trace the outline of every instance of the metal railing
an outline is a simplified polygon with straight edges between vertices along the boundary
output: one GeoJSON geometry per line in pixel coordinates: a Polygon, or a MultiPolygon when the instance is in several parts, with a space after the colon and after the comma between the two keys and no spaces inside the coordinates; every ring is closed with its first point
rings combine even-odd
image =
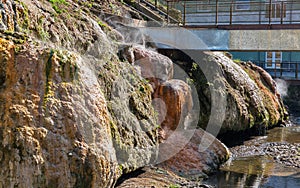
{"type": "Polygon", "coordinates": [[[152,2],[148,0],[138,0],[138,3],[143,3],[148,6],[151,10],[157,11],[160,16],[164,17],[167,21],[168,22],[175,23],[179,23],[179,21],[174,18],[170,16],[169,11],[170,5],[168,0],[167,1],[163,0],[163,1],[166,6],[166,10],[163,9],[158,6],[158,0],[154,0],[154,2],[152,2]]]}
{"type": "Polygon", "coordinates": [[[267,65],[271,65],[266,62],[252,62],[255,64],[261,67],[267,71],[273,78],[277,78],[290,79],[300,80],[300,62],[289,62],[273,63],[271,67],[267,65]]]}
{"type": "Polygon", "coordinates": [[[258,24],[265,24],[269,25],[274,24],[300,24],[300,1],[291,0],[281,1],[271,0],[252,2],[254,1],[237,1],[233,2],[229,1],[213,0],[206,1],[196,0],[181,0],[178,2],[170,0],[170,2],[176,3],[178,8],[181,6],[183,17],[183,25],[235,25],[258,24]]]}

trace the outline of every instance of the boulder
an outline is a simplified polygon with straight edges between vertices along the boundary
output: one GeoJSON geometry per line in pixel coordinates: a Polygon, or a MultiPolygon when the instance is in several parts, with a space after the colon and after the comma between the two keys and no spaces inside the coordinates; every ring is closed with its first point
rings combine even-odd
{"type": "Polygon", "coordinates": [[[140,66],[142,70],[142,76],[145,78],[154,78],[158,79],[162,81],[166,81],[172,78],[173,78],[173,63],[169,58],[154,51],[147,49],[144,48],[140,46],[135,48],[134,49],[133,51],[135,59],[134,65],[140,66]]]}
{"type": "Polygon", "coordinates": [[[126,59],[131,63],[136,66],[137,66],[141,73],[141,76],[146,79],[149,80],[152,85],[154,90],[162,83],[173,78],[173,62],[167,57],[158,53],[155,51],[150,49],[146,49],[145,47],[137,45],[130,47],[125,47],[122,49],[125,59],[126,59]]]}
{"type": "Polygon", "coordinates": [[[15,52],[21,47],[10,41],[0,38],[0,78],[1,82],[0,89],[0,187],[12,187],[20,185],[26,187],[113,187],[117,179],[122,173],[131,171],[149,164],[157,143],[155,115],[151,105],[151,88],[148,83],[137,75],[131,65],[127,63],[122,64],[116,61],[111,61],[99,63],[99,59],[66,50],[58,50],[27,44],[22,45],[22,51],[15,52]],[[117,85],[119,80],[125,81],[123,85],[117,85]]]}
{"type": "Polygon", "coordinates": [[[178,62],[181,67],[186,70],[194,81],[198,94],[200,107],[199,120],[198,126],[207,130],[215,135],[219,134],[237,132],[245,132],[249,130],[253,131],[257,134],[264,134],[265,129],[278,125],[285,121],[287,117],[287,113],[274,81],[266,71],[250,62],[241,62],[232,60],[226,53],[220,52],[201,52],[194,55],[195,63],[184,54],[177,55],[173,61],[178,62]]]}
{"type": "Polygon", "coordinates": [[[190,179],[194,179],[203,178],[217,170],[220,164],[221,164],[229,159],[230,155],[229,151],[226,146],[213,136],[201,129],[195,130],[188,130],[177,131],[172,134],[165,143],[160,144],[159,153],[159,159],[167,159],[159,164],[158,166],[167,170],[171,171],[180,176],[190,179]],[[168,159],[164,156],[169,154],[172,150],[176,150],[181,147],[179,151],[174,153],[171,158],[168,159]],[[187,134],[188,135],[192,135],[191,139],[187,134]]]}

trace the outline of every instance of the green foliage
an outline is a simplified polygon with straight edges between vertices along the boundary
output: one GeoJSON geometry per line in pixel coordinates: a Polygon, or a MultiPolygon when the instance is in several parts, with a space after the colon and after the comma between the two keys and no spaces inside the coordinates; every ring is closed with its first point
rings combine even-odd
{"type": "Polygon", "coordinates": [[[180,186],[176,184],[173,184],[169,185],[169,188],[179,188],[180,186]]]}
{"type": "Polygon", "coordinates": [[[196,71],[198,68],[199,67],[197,63],[193,62],[192,65],[191,71],[196,71]]]}
{"type": "Polygon", "coordinates": [[[186,83],[191,86],[193,86],[195,84],[195,80],[194,80],[191,78],[186,78],[186,83]]]}
{"type": "Polygon", "coordinates": [[[71,81],[75,79],[77,79],[78,75],[78,70],[79,68],[75,62],[75,57],[67,52],[68,51],[64,51],[60,52],[60,51],[56,54],[59,58],[60,70],[60,74],[63,80],[66,81],[71,81]]]}
{"type": "Polygon", "coordinates": [[[123,165],[121,164],[119,164],[119,168],[120,172],[123,172],[123,165]]]}
{"type": "Polygon", "coordinates": [[[54,3],[62,3],[66,4],[67,2],[64,0],[49,0],[49,2],[54,3]]]}
{"type": "Polygon", "coordinates": [[[98,24],[104,32],[106,32],[110,31],[110,29],[108,25],[104,22],[100,21],[98,21],[98,24]]]}
{"type": "Polygon", "coordinates": [[[25,3],[20,1],[19,4],[20,2],[20,4],[23,8],[24,9],[23,12],[19,12],[20,16],[21,14],[21,19],[19,19],[20,24],[19,22],[19,24],[21,27],[22,28],[26,31],[27,31],[30,25],[29,15],[28,10],[28,8],[25,3]]]}
{"type": "Polygon", "coordinates": [[[69,4],[65,1],[67,0],[47,0],[52,4],[52,8],[59,14],[65,11],[66,10],[62,10],[61,7],[63,5],[67,5],[69,4]]]}
{"type": "Polygon", "coordinates": [[[88,8],[92,8],[93,6],[94,1],[92,0],[90,1],[83,1],[79,2],[83,4],[82,5],[88,8]]]}
{"type": "Polygon", "coordinates": [[[38,21],[38,23],[36,27],[36,31],[37,31],[39,37],[44,41],[45,41],[50,38],[50,34],[46,31],[44,29],[44,18],[40,18],[38,21]]]}
{"type": "Polygon", "coordinates": [[[240,63],[243,62],[239,59],[234,59],[233,61],[236,63],[240,63]]]}

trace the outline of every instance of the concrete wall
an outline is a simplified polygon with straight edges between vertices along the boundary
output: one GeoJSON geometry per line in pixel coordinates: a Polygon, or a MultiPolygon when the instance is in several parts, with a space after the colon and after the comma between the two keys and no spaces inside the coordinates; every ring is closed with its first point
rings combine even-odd
{"type": "Polygon", "coordinates": [[[241,50],[246,51],[300,51],[300,30],[230,30],[229,33],[230,33],[229,46],[228,48],[233,51],[237,51],[241,50]]]}

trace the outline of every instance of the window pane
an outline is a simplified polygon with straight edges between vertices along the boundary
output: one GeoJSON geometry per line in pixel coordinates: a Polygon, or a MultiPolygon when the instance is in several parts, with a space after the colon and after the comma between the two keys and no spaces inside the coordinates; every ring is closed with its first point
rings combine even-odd
{"type": "Polygon", "coordinates": [[[281,63],[276,63],[276,68],[280,68],[281,67],[281,63]]]}
{"type": "Polygon", "coordinates": [[[272,64],[272,62],[267,62],[267,66],[270,67],[272,67],[273,62],[272,64]]]}
{"type": "Polygon", "coordinates": [[[272,52],[267,52],[267,57],[268,59],[272,59],[272,52]]]}
{"type": "Polygon", "coordinates": [[[275,58],[277,59],[281,59],[281,52],[276,52],[275,55],[276,53],[275,58]]]}

